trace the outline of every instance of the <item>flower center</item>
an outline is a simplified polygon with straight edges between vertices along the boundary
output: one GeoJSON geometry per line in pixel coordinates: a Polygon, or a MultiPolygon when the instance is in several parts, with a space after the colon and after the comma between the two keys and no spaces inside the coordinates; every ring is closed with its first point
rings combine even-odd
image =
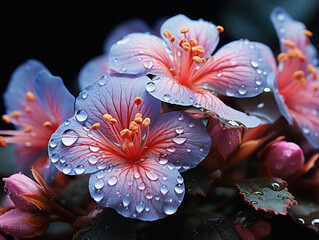
{"type": "Polygon", "coordinates": [[[109,150],[114,151],[125,158],[129,162],[135,162],[140,160],[143,150],[148,139],[149,133],[149,126],[151,122],[150,118],[147,117],[143,119],[143,117],[138,106],[142,104],[142,100],[139,96],[134,99],[134,103],[137,107],[137,112],[134,117],[134,120],[130,122],[128,128],[125,128],[120,131],[118,129],[115,125],[117,124],[117,120],[109,114],[104,114],[103,119],[105,123],[109,125],[111,131],[116,141],[115,144],[102,133],[99,129],[101,123],[96,123],[92,125],[92,129],[97,131],[105,140],[110,146],[109,150]],[[121,151],[117,146],[121,146],[121,151]]]}
{"type": "MultiPolygon", "coordinates": [[[[187,36],[190,29],[185,27],[180,30],[180,33],[184,35],[184,39],[183,37],[178,44],[180,48],[176,49],[174,45],[175,40],[176,40],[175,36],[171,34],[170,30],[164,30],[163,35],[170,40],[170,45],[173,61],[173,66],[172,71],[174,76],[178,82],[186,86],[191,88],[194,79],[196,79],[196,72],[202,65],[211,60],[212,60],[212,56],[205,57],[205,50],[203,46],[198,43],[197,39],[187,36]]],[[[216,29],[218,30],[218,35],[215,40],[210,49],[209,48],[206,52],[209,52],[211,48],[213,48],[217,41],[219,37],[220,33],[224,31],[223,27],[217,25],[216,29]]]]}

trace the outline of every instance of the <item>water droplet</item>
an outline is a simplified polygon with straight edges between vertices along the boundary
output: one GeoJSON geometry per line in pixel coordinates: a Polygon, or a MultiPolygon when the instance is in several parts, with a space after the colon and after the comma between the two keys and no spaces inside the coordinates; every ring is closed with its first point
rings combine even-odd
{"type": "Polygon", "coordinates": [[[94,192],[93,197],[96,202],[100,202],[104,197],[104,192],[100,190],[98,190],[94,192]]]}
{"type": "Polygon", "coordinates": [[[110,78],[107,76],[102,76],[99,80],[98,82],[100,86],[103,86],[110,81],[110,78]]]}
{"type": "Polygon", "coordinates": [[[100,149],[97,145],[96,143],[92,143],[89,147],[89,149],[93,152],[98,152],[100,149]]]}
{"type": "Polygon", "coordinates": [[[60,158],[58,154],[55,154],[51,155],[51,159],[50,157],[52,164],[53,162],[53,164],[58,162],[60,158]]]}
{"type": "Polygon", "coordinates": [[[159,162],[158,160],[159,164],[163,165],[167,163],[168,161],[168,159],[166,155],[164,154],[159,157],[159,162]]]}
{"type": "Polygon", "coordinates": [[[231,97],[235,95],[235,89],[231,88],[227,88],[226,91],[226,95],[230,97],[231,97]]]}
{"type": "Polygon", "coordinates": [[[154,66],[154,62],[152,61],[148,61],[150,62],[146,62],[143,64],[144,68],[149,69],[150,69],[154,66]]]}
{"type": "Polygon", "coordinates": [[[63,173],[66,174],[70,174],[73,168],[72,167],[70,164],[68,164],[64,166],[62,170],[63,173]]]}
{"type": "Polygon", "coordinates": [[[241,95],[245,95],[247,92],[247,90],[244,85],[241,85],[238,90],[238,93],[241,95]]]}
{"type": "Polygon", "coordinates": [[[218,77],[222,77],[222,73],[218,73],[217,76],[218,77]]]}
{"type": "Polygon", "coordinates": [[[118,41],[117,42],[118,45],[122,45],[128,43],[130,41],[130,37],[126,37],[128,36],[125,37],[118,41]]]}
{"type": "Polygon", "coordinates": [[[308,135],[310,132],[310,130],[308,126],[303,126],[302,129],[303,134],[308,135]]]}
{"type": "Polygon", "coordinates": [[[189,102],[194,103],[194,101],[193,97],[189,97],[189,102]]]}
{"type": "Polygon", "coordinates": [[[67,126],[71,123],[70,119],[66,119],[68,120],[65,120],[64,125],[67,126]]]}
{"type": "Polygon", "coordinates": [[[188,126],[191,128],[195,127],[195,123],[194,122],[190,122],[188,126]]]}
{"type": "Polygon", "coordinates": [[[273,183],[270,183],[271,188],[275,191],[279,191],[283,189],[282,188],[279,183],[275,182],[271,182],[273,183]]]}
{"type": "Polygon", "coordinates": [[[66,129],[68,130],[65,130],[62,134],[61,140],[64,145],[66,146],[70,146],[74,144],[78,139],[79,138],[79,134],[75,131],[71,129],[66,129]]]}
{"type": "Polygon", "coordinates": [[[176,128],[175,131],[177,134],[182,134],[184,132],[184,128],[180,126],[176,128]]]}
{"type": "Polygon", "coordinates": [[[75,168],[75,173],[78,174],[83,174],[85,171],[85,167],[82,165],[80,165],[75,168]]]}
{"type": "Polygon", "coordinates": [[[312,225],[319,224],[319,219],[313,219],[311,222],[312,225]]]}
{"type": "Polygon", "coordinates": [[[163,209],[164,209],[165,214],[170,215],[174,214],[177,210],[177,205],[175,204],[173,204],[173,200],[171,199],[167,200],[164,203],[163,209]]]}
{"type": "Polygon", "coordinates": [[[178,116],[178,120],[181,121],[183,121],[185,118],[183,114],[182,114],[178,116]]]}
{"type": "Polygon", "coordinates": [[[201,146],[199,149],[202,153],[204,150],[201,146]]]}
{"type": "Polygon", "coordinates": [[[98,162],[98,158],[95,156],[91,156],[87,159],[90,164],[94,165],[98,162]]]}
{"type": "Polygon", "coordinates": [[[158,201],[160,200],[160,196],[157,192],[155,195],[155,200],[158,201]]]}
{"type": "Polygon", "coordinates": [[[166,149],[168,152],[173,153],[176,151],[176,148],[172,147],[170,147],[166,149]]]}
{"type": "Polygon", "coordinates": [[[57,146],[58,142],[56,139],[51,139],[49,143],[49,145],[51,148],[55,148],[57,146]]]}
{"type": "Polygon", "coordinates": [[[251,201],[251,203],[255,205],[259,203],[256,201],[251,201]]]}
{"type": "Polygon", "coordinates": [[[120,70],[122,73],[126,72],[127,70],[128,69],[124,66],[122,66],[120,70]]]}
{"type": "Polygon", "coordinates": [[[140,213],[144,210],[145,206],[143,202],[141,201],[137,203],[136,208],[135,208],[138,213],[140,213]]]}
{"type": "Polygon", "coordinates": [[[80,93],[80,97],[83,99],[86,99],[88,97],[88,93],[84,91],[80,93]]]}
{"type": "Polygon", "coordinates": [[[108,182],[108,185],[113,186],[117,183],[118,180],[116,176],[111,176],[113,177],[109,178],[107,182],[108,182]]]}
{"type": "Polygon", "coordinates": [[[136,179],[140,178],[140,174],[138,172],[134,172],[134,178],[136,179]]]}
{"type": "Polygon", "coordinates": [[[167,186],[166,185],[162,185],[160,188],[161,193],[164,195],[168,193],[168,191],[169,191],[167,186]]]}
{"type": "Polygon", "coordinates": [[[146,86],[146,90],[149,92],[154,92],[156,90],[156,86],[155,83],[152,82],[148,82],[146,86]]]}
{"type": "Polygon", "coordinates": [[[250,63],[252,67],[256,68],[260,65],[259,64],[257,61],[251,60],[250,63]]]}
{"type": "Polygon", "coordinates": [[[254,190],[249,194],[254,195],[264,195],[263,192],[262,192],[258,190],[254,190]]]}
{"type": "Polygon", "coordinates": [[[145,185],[142,181],[142,183],[138,185],[138,189],[142,191],[143,190],[145,189],[145,185]]]}
{"type": "Polygon", "coordinates": [[[178,194],[182,194],[184,191],[184,185],[182,184],[177,184],[175,187],[175,192],[178,194]]]}
{"type": "Polygon", "coordinates": [[[150,171],[146,171],[146,175],[150,180],[155,181],[157,180],[159,176],[158,175],[158,174],[151,170],[150,171]]]}
{"type": "Polygon", "coordinates": [[[66,158],[65,157],[61,157],[60,159],[60,163],[63,164],[66,162],[66,158]]]}
{"type": "Polygon", "coordinates": [[[154,197],[153,196],[149,191],[146,195],[146,199],[150,200],[154,197]]]}
{"type": "Polygon", "coordinates": [[[165,94],[163,97],[164,101],[170,101],[171,97],[169,94],[165,94]]]}
{"type": "Polygon", "coordinates": [[[305,224],[305,220],[303,218],[299,217],[298,220],[299,221],[303,224],[305,224]]]}
{"type": "Polygon", "coordinates": [[[172,140],[177,144],[181,144],[185,143],[186,139],[185,137],[174,137],[172,140]]]}
{"type": "Polygon", "coordinates": [[[86,121],[88,117],[86,113],[84,113],[86,112],[82,110],[78,110],[75,115],[75,119],[76,117],[77,121],[82,122],[86,121]]]}
{"type": "Polygon", "coordinates": [[[95,182],[94,186],[97,190],[102,189],[105,185],[105,184],[104,180],[100,179],[99,180],[95,182]]]}
{"type": "Polygon", "coordinates": [[[283,13],[281,12],[277,12],[276,16],[277,20],[281,21],[281,22],[285,20],[285,17],[283,13]]]}
{"type": "Polygon", "coordinates": [[[126,207],[131,203],[132,199],[129,193],[128,193],[123,197],[122,202],[124,207],[126,207]]]}

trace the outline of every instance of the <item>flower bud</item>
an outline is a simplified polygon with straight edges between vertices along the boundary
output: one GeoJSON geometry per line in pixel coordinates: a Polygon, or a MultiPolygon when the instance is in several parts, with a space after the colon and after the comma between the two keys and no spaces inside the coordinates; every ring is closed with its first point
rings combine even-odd
{"type": "Polygon", "coordinates": [[[261,155],[262,166],[267,167],[267,169],[272,176],[284,178],[288,178],[299,170],[304,164],[304,157],[302,149],[296,144],[292,142],[280,141],[268,145],[264,151],[261,155]]]}
{"type": "Polygon", "coordinates": [[[0,217],[0,230],[4,233],[8,235],[12,236],[16,238],[32,238],[38,236],[44,235],[50,222],[49,215],[42,213],[33,213],[24,211],[18,208],[16,208],[4,213],[0,217]]]}
{"type": "Polygon", "coordinates": [[[43,196],[45,195],[43,190],[38,183],[37,183],[28,177],[21,173],[11,175],[9,178],[2,178],[5,183],[5,184],[4,188],[6,193],[10,198],[15,205],[16,206],[21,209],[26,211],[33,212],[39,211],[38,207],[31,202],[24,198],[19,195],[26,194],[34,194],[43,196]]]}

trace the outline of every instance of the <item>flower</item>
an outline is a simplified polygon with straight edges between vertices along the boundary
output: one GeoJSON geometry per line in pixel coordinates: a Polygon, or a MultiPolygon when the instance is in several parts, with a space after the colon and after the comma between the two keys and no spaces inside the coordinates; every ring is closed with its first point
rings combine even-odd
{"type": "Polygon", "coordinates": [[[7,234],[16,238],[31,238],[44,235],[48,227],[50,218],[47,214],[39,212],[35,213],[24,211],[18,208],[16,208],[4,213],[0,217],[0,229],[3,233],[7,234]]]}
{"type": "Polygon", "coordinates": [[[193,118],[182,112],[172,112],[160,114],[161,102],[152,96],[144,89],[149,78],[143,75],[130,75],[112,74],[102,78],[82,91],[76,101],[76,112],[74,117],[65,121],[51,137],[50,141],[54,141],[56,145],[49,145],[49,154],[51,161],[62,173],[70,175],[91,174],[89,182],[89,190],[92,197],[99,205],[114,208],[117,212],[126,217],[150,221],[162,218],[175,212],[183,199],[185,191],[182,177],[179,173],[195,166],[206,157],[210,149],[211,140],[202,122],[193,118]]]}
{"type": "Polygon", "coordinates": [[[15,126],[16,130],[1,130],[0,134],[6,136],[0,136],[0,145],[4,147],[8,143],[15,144],[18,166],[21,171],[28,172],[32,164],[38,172],[49,182],[53,180],[56,174],[56,168],[51,165],[47,154],[47,148],[50,137],[57,127],[73,114],[74,110],[74,98],[68,91],[59,77],[52,76],[42,63],[35,60],[29,60],[17,68],[13,73],[8,86],[4,94],[4,101],[6,109],[6,114],[1,117],[7,123],[11,123],[15,126]]]}
{"type": "Polygon", "coordinates": [[[37,183],[23,174],[22,173],[12,174],[9,178],[2,178],[5,183],[5,192],[10,198],[15,205],[16,206],[22,210],[27,211],[34,212],[38,212],[39,208],[31,202],[25,198],[20,195],[27,194],[34,194],[46,197],[43,188],[37,183]]]}
{"type": "Polygon", "coordinates": [[[161,28],[162,39],[156,36],[145,33],[133,33],[126,36],[111,47],[109,54],[109,67],[115,71],[122,73],[139,73],[144,72],[156,75],[146,86],[147,92],[164,102],[186,106],[201,106],[214,112],[223,118],[241,122],[248,127],[257,126],[261,121],[255,117],[249,116],[227,106],[217,97],[217,93],[232,97],[249,97],[254,96],[262,92],[267,83],[272,81],[273,75],[273,68],[269,63],[273,57],[272,53],[268,47],[260,43],[243,40],[231,42],[220,49],[214,56],[210,56],[215,49],[219,40],[219,36],[223,28],[202,20],[191,20],[183,15],[177,15],[164,22],[161,28]]]}
{"type": "Polygon", "coordinates": [[[296,144],[292,142],[280,141],[279,142],[269,143],[266,147],[262,152],[260,157],[261,163],[260,168],[263,168],[263,171],[268,171],[270,175],[286,179],[288,178],[301,169],[304,165],[305,160],[303,152],[301,148],[296,144]]]}
{"type": "Polygon", "coordinates": [[[312,34],[302,23],[294,20],[281,8],[275,8],[271,14],[271,18],[277,33],[280,42],[281,52],[277,58],[279,65],[277,71],[277,77],[274,83],[273,89],[274,95],[281,113],[291,125],[295,125],[299,127],[304,136],[314,148],[319,148],[319,91],[318,68],[318,57],[314,46],[310,43],[309,38],[312,34]]]}

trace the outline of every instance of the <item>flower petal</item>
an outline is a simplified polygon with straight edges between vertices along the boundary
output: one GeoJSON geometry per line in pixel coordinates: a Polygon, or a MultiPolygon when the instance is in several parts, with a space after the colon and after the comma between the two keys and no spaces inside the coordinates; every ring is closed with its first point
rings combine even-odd
{"type": "Polygon", "coordinates": [[[174,80],[168,77],[162,76],[163,77],[158,76],[154,76],[152,80],[148,82],[146,86],[146,90],[153,96],[158,99],[164,102],[181,105],[186,106],[194,105],[196,97],[194,92],[186,86],[185,86],[174,80]]]}
{"type": "Polygon", "coordinates": [[[189,32],[186,34],[186,40],[193,38],[197,40],[199,45],[203,46],[205,50],[205,56],[209,55],[213,52],[217,45],[219,40],[219,33],[216,27],[213,23],[202,20],[203,19],[197,20],[192,20],[184,15],[180,14],[170,18],[164,22],[161,28],[161,32],[162,38],[166,40],[169,45],[169,40],[163,34],[164,30],[169,30],[173,36],[174,35],[176,39],[174,43],[176,48],[180,48],[178,45],[181,39],[185,38],[184,34],[180,32],[182,28],[189,28],[189,32]]]}
{"type": "Polygon", "coordinates": [[[235,121],[239,122],[243,124],[247,127],[249,128],[258,126],[261,122],[261,120],[254,116],[249,116],[242,112],[236,110],[224,104],[219,98],[208,91],[201,91],[203,92],[198,92],[196,93],[197,97],[197,102],[203,107],[212,111],[217,114],[221,117],[232,122],[235,121]]]}
{"type": "Polygon", "coordinates": [[[64,85],[62,79],[54,76],[50,74],[47,70],[42,70],[37,76],[35,82],[35,90],[36,94],[46,111],[54,116],[54,119],[47,119],[53,122],[57,122],[62,123],[68,118],[72,116],[74,112],[74,104],[75,98],[67,89],[64,85]]]}
{"type": "Polygon", "coordinates": [[[176,168],[181,172],[194,167],[206,157],[209,152],[211,144],[211,140],[203,123],[199,120],[191,118],[188,114],[181,112],[171,112],[167,113],[161,114],[150,131],[150,138],[147,144],[148,149],[145,156],[151,155],[166,154],[169,162],[175,165],[176,168]]]}
{"type": "Polygon", "coordinates": [[[147,158],[137,164],[125,164],[119,165],[108,171],[100,171],[91,175],[89,182],[89,190],[91,195],[98,204],[102,206],[114,208],[117,212],[126,217],[139,219],[146,221],[153,221],[175,213],[180,204],[183,199],[185,191],[183,179],[178,171],[173,166],[166,164],[161,164],[157,159],[151,158],[147,158]]]}
{"type": "Polygon", "coordinates": [[[108,64],[108,56],[106,55],[103,55],[96,57],[91,60],[84,65],[79,74],[78,81],[79,86],[82,91],[85,87],[86,87],[99,79],[103,76],[112,72],[108,64]]]}
{"type": "Polygon", "coordinates": [[[257,42],[251,42],[247,40],[238,40],[225,45],[214,54],[213,59],[209,61],[200,68],[194,77],[194,88],[210,89],[211,88],[224,95],[238,97],[251,97],[260,94],[267,85],[271,85],[275,77],[275,60],[271,51],[267,46],[257,42]]]}
{"type": "Polygon", "coordinates": [[[115,44],[111,47],[109,55],[109,64],[111,68],[117,72],[124,73],[129,73],[136,74],[144,72],[153,73],[151,74],[171,75],[170,70],[172,61],[166,49],[167,47],[164,41],[160,38],[156,36],[145,33],[132,33],[120,40],[115,44]]]}
{"type": "Polygon", "coordinates": [[[88,125],[81,123],[74,118],[72,118],[65,121],[56,131],[51,137],[48,150],[51,161],[56,167],[60,171],[68,175],[80,175],[95,172],[101,169],[104,169],[112,165],[115,165],[122,161],[120,151],[117,152],[118,146],[109,143],[97,132],[92,130],[88,125]]]}
{"type": "Polygon", "coordinates": [[[134,120],[135,115],[137,112],[137,107],[134,103],[134,99],[137,97],[142,97],[142,103],[139,107],[140,113],[142,114],[143,118],[148,117],[153,121],[157,118],[160,111],[161,102],[150,95],[145,89],[145,87],[150,78],[140,75],[131,75],[111,74],[102,78],[82,91],[76,101],[76,110],[75,117],[79,122],[91,125],[97,123],[101,124],[100,130],[105,136],[110,137],[115,136],[110,128],[110,124],[106,124],[103,118],[103,114],[109,114],[118,121],[114,126],[115,126],[119,132],[126,128],[129,128],[130,122],[134,120]]]}
{"type": "Polygon", "coordinates": [[[54,179],[57,173],[57,169],[54,164],[51,163],[50,158],[46,155],[41,158],[37,159],[33,164],[32,166],[36,171],[36,172],[40,174],[44,181],[48,184],[50,184],[54,179]]]}
{"type": "Polygon", "coordinates": [[[12,75],[7,88],[4,94],[4,101],[7,113],[9,114],[14,111],[18,110],[23,111],[25,110],[27,101],[25,96],[26,92],[34,92],[34,83],[36,75],[42,70],[47,68],[43,64],[36,60],[31,59],[22,64],[16,68],[12,75]]]}

